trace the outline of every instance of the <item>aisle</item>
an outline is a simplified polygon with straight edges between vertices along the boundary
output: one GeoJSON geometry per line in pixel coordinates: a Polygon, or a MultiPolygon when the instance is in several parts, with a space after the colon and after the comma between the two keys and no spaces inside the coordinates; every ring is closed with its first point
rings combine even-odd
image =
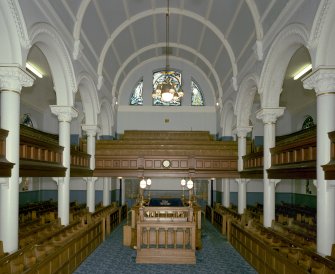
{"type": "Polygon", "coordinates": [[[231,273],[238,274],[257,273],[239,254],[215,228],[206,220],[203,223],[203,231],[202,240],[203,246],[202,250],[196,252],[197,261],[196,265],[169,265],[135,264],[136,255],[136,251],[130,248],[122,246],[122,225],[119,226],[103,244],[96,249],[94,253],[89,256],[79,267],[74,273],[79,274],[92,273],[90,274],[115,273],[125,274],[123,273],[167,274],[171,273],[175,274],[196,273],[231,273]]]}

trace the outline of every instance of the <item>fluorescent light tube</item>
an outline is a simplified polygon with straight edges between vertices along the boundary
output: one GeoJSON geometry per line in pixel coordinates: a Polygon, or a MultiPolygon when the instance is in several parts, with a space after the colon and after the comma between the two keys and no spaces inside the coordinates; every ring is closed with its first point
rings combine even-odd
{"type": "Polygon", "coordinates": [[[296,80],[298,79],[307,72],[311,69],[312,69],[312,65],[310,64],[308,65],[302,69],[297,72],[294,76],[293,79],[296,80]]]}
{"type": "Polygon", "coordinates": [[[40,78],[44,77],[43,76],[41,72],[39,70],[29,63],[26,63],[26,68],[27,68],[33,73],[40,78]]]}

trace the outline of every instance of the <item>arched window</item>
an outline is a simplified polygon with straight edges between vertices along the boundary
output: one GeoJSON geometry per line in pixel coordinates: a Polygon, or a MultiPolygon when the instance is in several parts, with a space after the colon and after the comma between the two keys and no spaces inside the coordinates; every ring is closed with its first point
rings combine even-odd
{"type": "Polygon", "coordinates": [[[143,98],[142,94],[143,88],[143,79],[139,80],[133,90],[130,100],[130,105],[143,105],[143,98]]]}
{"type": "Polygon", "coordinates": [[[191,79],[191,92],[192,90],[191,105],[194,106],[204,106],[204,99],[202,93],[202,92],[199,86],[195,81],[196,80],[191,79]]]}
{"type": "MultiPolygon", "coordinates": [[[[153,73],[153,90],[156,90],[157,86],[162,83],[164,79],[169,78],[171,82],[172,83],[176,86],[177,92],[181,86],[181,72],[180,72],[173,70],[166,71],[164,70],[160,70],[162,71],[157,71],[153,73]]],[[[177,100],[172,99],[170,102],[165,102],[158,98],[154,98],[153,101],[153,105],[156,106],[181,106],[181,101],[179,97],[177,100]]]]}

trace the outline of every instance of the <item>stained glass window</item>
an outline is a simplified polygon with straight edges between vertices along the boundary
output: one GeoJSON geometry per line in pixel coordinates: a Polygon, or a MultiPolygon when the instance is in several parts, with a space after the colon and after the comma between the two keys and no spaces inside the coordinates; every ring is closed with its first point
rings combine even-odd
{"type": "Polygon", "coordinates": [[[143,98],[142,94],[143,88],[143,79],[142,79],[138,81],[138,82],[133,90],[130,100],[130,105],[143,105],[143,98]]]}
{"type": "Polygon", "coordinates": [[[203,97],[202,92],[198,84],[192,79],[191,82],[191,92],[192,90],[191,105],[194,106],[204,106],[204,101],[203,97]]]}
{"type": "Polygon", "coordinates": [[[305,118],[304,123],[303,121],[302,129],[306,129],[311,127],[314,126],[314,122],[312,117],[309,115],[308,114],[305,118]]]}
{"type": "MultiPolygon", "coordinates": [[[[153,90],[156,90],[157,86],[163,82],[166,77],[170,79],[171,83],[175,84],[177,91],[181,88],[181,73],[177,71],[171,70],[167,71],[163,70],[162,71],[158,71],[153,73],[153,90]]],[[[170,102],[165,102],[158,98],[154,98],[156,99],[153,99],[153,105],[156,106],[181,106],[181,101],[179,97],[177,100],[172,99],[170,102]]]]}

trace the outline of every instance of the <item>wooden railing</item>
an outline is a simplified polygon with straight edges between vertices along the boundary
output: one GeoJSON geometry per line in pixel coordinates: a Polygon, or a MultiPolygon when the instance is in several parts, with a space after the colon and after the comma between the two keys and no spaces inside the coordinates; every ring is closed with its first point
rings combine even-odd
{"type": "Polygon", "coordinates": [[[271,153],[271,168],[267,170],[268,172],[268,177],[272,179],[292,179],[297,178],[312,179],[316,178],[316,127],[306,129],[286,136],[282,139],[277,141],[275,147],[270,149],[271,153]]]}
{"type": "Polygon", "coordinates": [[[20,176],[23,177],[36,177],[34,176],[43,177],[48,176],[52,174],[52,176],[61,177],[65,176],[65,172],[66,168],[63,167],[62,162],[62,158],[63,148],[59,146],[58,139],[57,135],[50,134],[22,125],[20,127],[20,176]]]}
{"type": "Polygon", "coordinates": [[[258,179],[263,178],[263,160],[264,156],[263,155],[263,151],[259,151],[257,152],[253,152],[244,156],[243,157],[243,171],[240,172],[240,177],[245,178],[258,179]]]}
{"type": "MultiPolygon", "coordinates": [[[[193,178],[216,177],[235,178],[238,176],[237,169],[237,143],[232,141],[216,141],[210,136],[209,132],[173,131],[126,131],[121,140],[98,140],[96,144],[96,168],[94,172],[94,176],[125,176],[136,177],[143,176],[151,177],[157,175],[167,177],[188,177],[191,172],[193,178]],[[163,160],[170,164],[163,167],[163,160]]],[[[83,145],[84,149],[86,145],[84,141],[83,145]]]]}
{"type": "Polygon", "coordinates": [[[137,223],[137,254],[136,263],[150,263],[173,264],[195,264],[196,260],[195,256],[196,244],[196,223],[193,214],[193,208],[171,207],[157,207],[143,208],[143,207],[139,209],[140,213],[139,221],[137,223]]]}
{"type": "MultiPolygon", "coordinates": [[[[271,155],[271,167],[267,170],[269,179],[312,179],[316,178],[316,127],[307,129],[287,135],[276,137],[276,146],[270,149],[271,155]]],[[[252,152],[244,156],[243,157],[243,171],[240,172],[240,177],[245,178],[263,178],[263,165],[264,151],[258,151],[256,152],[252,152]]]]}
{"type": "Polygon", "coordinates": [[[11,175],[11,170],[13,166],[13,164],[7,161],[6,156],[6,138],[8,134],[8,131],[1,129],[0,130],[0,177],[10,177],[11,175]]]}
{"type": "MultiPolygon", "coordinates": [[[[22,125],[20,127],[20,177],[64,177],[66,169],[62,163],[63,148],[59,144],[58,135],[51,134],[44,132],[22,125]]],[[[93,172],[89,167],[90,157],[87,153],[80,151],[71,148],[71,166],[70,168],[71,172],[70,177],[80,177],[84,176],[88,177],[92,176],[93,172]]]]}
{"type": "Polygon", "coordinates": [[[71,157],[70,176],[73,177],[92,177],[93,173],[93,170],[90,170],[90,160],[91,156],[88,154],[84,152],[76,150],[73,148],[71,148],[71,157]]]}

